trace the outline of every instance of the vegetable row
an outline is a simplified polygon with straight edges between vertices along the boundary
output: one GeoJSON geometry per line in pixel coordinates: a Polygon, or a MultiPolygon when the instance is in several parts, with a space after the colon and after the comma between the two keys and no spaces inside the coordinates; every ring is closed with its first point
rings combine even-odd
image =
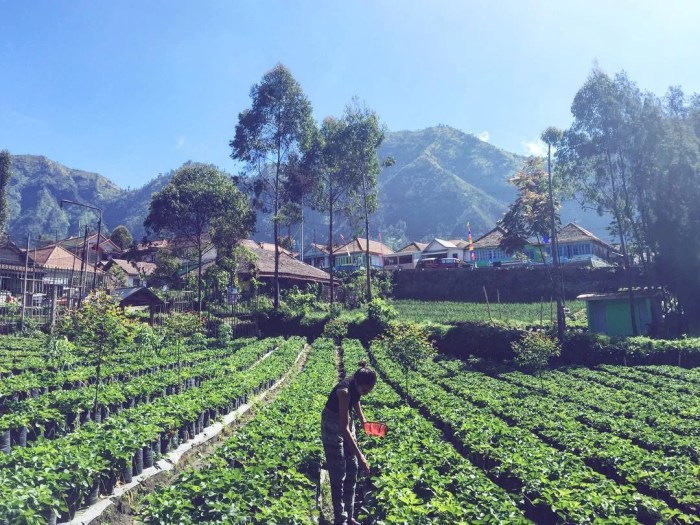
{"type": "MultiPolygon", "coordinates": [[[[94,502],[98,494],[110,494],[118,482],[130,482],[133,474],[148,466],[160,454],[200,431],[219,415],[234,409],[251,395],[267,387],[289,369],[303,347],[303,339],[293,338],[286,342],[266,358],[262,359],[247,370],[234,372],[203,382],[200,386],[181,393],[158,398],[150,402],[123,411],[100,424],[88,423],[69,435],[50,441],[42,440],[30,448],[15,448],[10,455],[0,456],[0,523],[45,523],[60,514],[62,519],[69,519],[78,507],[94,502]]],[[[269,344],[263,341],[257,344],[264,346],[269,344]]]]}
{"type": "Polygon", "coordinates": [[[139,519],[148,524],[177,523],[184,525],[199,523],[263,524],[282,523],[291,525],[314,523],[315,497],[322,457],[322,451],[319,435],[319,416],[325,402],[325,397],[337,379],[333,344],[326,340],[317,340],[302,370],[278,396],[272,403],[262,407],[248,423],[237,431],[208,461],[204,468],[187,470],[178,477],[176,482],[149,495],[140,507],[139,519]]]}
{"type": "Polygon", "coordinates": [[[480,466],[495,481],[509,492],[524,496],[530,517],[539,523],[587,523],[597,521],[612,523],[630,523],[638,521],[645,523],[682,523],[693,522],[695,518],[669,506],[661,500],[641,494],[632,485],[616,482],[590,468],[579,456],[545,443],[527,429],[512,425],[497,416],[488,408],[471,403],[461,395],[451,392],[419,373],[412,371],[408,373],[409,389],[404,386],[404,371],[386,355],[381,347],[375,346],[373,352],[378,366],[392,384],[410,394],[411,402],[445,431],[473,463],[480,466]]]}
{"type": "MultiPolygon", "coordinates": [[[[361,399],[367,419],[386,422],[390,430],[385,440],[359,435],[360,446],[370,462],[375,473],[365,486],[364,505],[367,515],[377,522],[389,524],[475,524],[530,523],[523,513],[524,503],[522,497],[514,497],[496,485],[479,469],[458,453],[452,445],[445,441],[440,431],[414,409],[408,406],[391,386],[380,380],[370,394],[361,399]]],[[[344,358],[348,371],[352,372],[354,363],[366,358],[367,353],[358,342],[345,340],[343,344],[344,358]]]]}

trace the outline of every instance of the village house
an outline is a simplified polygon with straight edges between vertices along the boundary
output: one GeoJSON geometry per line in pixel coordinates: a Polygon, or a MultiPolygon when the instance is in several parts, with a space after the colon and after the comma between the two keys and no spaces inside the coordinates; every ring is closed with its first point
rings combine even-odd
{"type": "MultiPolygon", "coordinates": [[[[98,237],[97,233],[93,233],[86,236],[76,236],[67,238],[47,246],[59,245],[79,257],[81,257],[84,253],[87,254],[86,261],[94,263],[96,259],[95,255],[98,243],[98,237]]],[[[98,262],[103,261],[108,261],[112,258],[121,254],[122,250],[108,237],[100,233],[99,240],[99,255],[98,262]]]]}
{"type": "Polygon", "coordinates": [[[422,256],[422,251],[429,245],[426,243],[412,242],[399,249],[396,253],[392,255],[385,256],[384,261],[384,269],[415,269],[422,256]]]}
{"type": "Polygon", "coordinates": [[[126,283],[121,283],[121,287],[144,287],[148,286],[147,278],[154,273],[156,268],[156,264],[151,262],[135,261],[130,261],[123,259],[113,258],[102,267],[107,272],[114,273],[116,267],[125,274],[126,283]]]}
{"type": "Polygon", "coordinates": [[[469,257],[469,249],[467,241],[459,239],[453,240],[446,240],[435,238],[421,251],[421,260],[438,259],[448,258],[455,259],[462,261],[468,261],[469,257]]]}
{"type": "MultiPolygon", "coordinates": [[[[367,262],[367,239],[354,237],[351,241],[334,247],[332,257],[334,270],[348,270],[353,271],[362,268],[366,268],[367,262]]],[[[331,260],[331,255],[327,245],[312,243],[304,253],[304,262],[318,268],[326,269],[330,268],[331,260]]],[[[380,242],[369,239],[369,263],[371,268],[382,269],[385,264],[385,257],[395,254],[392,249],[380,242]]]]}
{"type": "MultiPolygon", "coordinates": [[[[247,239],[240,241],[240,245],[251,251],[255,257],[252,265],[242,264],[237,273],[242,292],[250,291],[252,278],[263,284],[271,285],[274,279],[275,252],[273,243],[266,243],[247,239]]],[[[280,247],[279,268],[278,274],[281,288],[288,288],[295,285],[302,286],[309,284],[320,284],[326,288],[330,282],[330,275],[324,271],[299,260],[292,252],[280,247]]],[[[202,265],[203,274],[209,268],[215,264],[215,260],[209,260],[202,265]]],[[[184,273],[196,272],[196,267],[189,266],[184,273]]]]}
{"type": "MultiPolygon", "coordinates": [[[[610,245],[582,227],[572,222],[562,227],[557,233],[558,249],[560,258],[563,263],[576,263],[583,264],[587,263],[593,266],[616,264],[620,259],[619,253],[610,245]]],[[[547,255],[551,253],[550,245],[547,245],[547,255]]]]}
{"type": "MultiPolygon", "coordinates": [[[[513,263],[518,261],[513,253],[507,253],[504,249],[500,247],[501,240],[506,232],[501,226],[497,226],[474,241],[473,245],[476,267],[493,266],[499,266],[505,263],[513,263]]],[[[522,251],[529,261],[541,260],[536,249],[532,244],[526,243],[522,251]]]]}

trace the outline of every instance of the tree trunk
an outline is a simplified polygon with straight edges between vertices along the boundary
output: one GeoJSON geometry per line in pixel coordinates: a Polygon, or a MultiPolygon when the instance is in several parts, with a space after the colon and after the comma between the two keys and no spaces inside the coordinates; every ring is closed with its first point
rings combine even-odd
{"type": "Polygon", "coordinates": [[[278,152],[278,159],[275,177],[274,213],[273,220],[273,233],[275,249],[274,264],[274,279],[273,283],[274,289],[274,309],[278,311],[280,300],[279,273],[279,226],[278,222],[279,204],[279,183],[280,157],[278,152]]]}
{"type": "Polygon", "coordinates": [[[618,227],[625,274],[628,291],[629,305],[631,325],[633,336],[639,335],[636,319],[634,300],[633,280],[631,272],[631,266],[626,239],[626,232],[621,211],[618,202],[618,189],[615,182],[615,171],[609,151],[607,157],[612,192],[613,212],[618,227]]]}
{"type": "Polygon", "coordinates": [[[366,240],[366,269],[367,291],[367,300],[369,303],[372,299],[371,280],[371,264],[369,242],[370,242],[369,233],[369,221],[368,217],[367,208],[365,204],[365,218],[366,240]]]}
{"type": "Polygon", "coordinates": [[[363,200],[366,240],[366,287],[367,285],[366,298],[367,302],[372,301],[371,284],[370,256],[369,243],[369,223],[368,202],[368,197],[366,183],[366,178],[363,171],[362,182],[363,200]]]}
{"type": "Polygon", "coordinates": [[[554,272],[555,293],[557,304],[557,335],[560,345],[564,343],[566,323],[564,311],[563,298],[563,285],[562,281],[563,277],[559,259],[558,246],[555,219],[554,203],[552,182],[551,165],[551,144],[548,144],[548,174],[549,196],[551,227],[551,234],[552,252],[554,272]]]}
{"type": "Polygon", "coordinates": [[[200,244],[198,248],[198,276],[197,280],[198,300],[198,311],[201,312],[202,310],[202,268],[203,250],[200,244]]]}
{"type": "Polygon", "coordinates": [[[330,290],[330,309],[331,317],[333,316],[334,294],[334,276],[333,241],[333,205],[332,192],[329,201],[329,235],[328,239],[329,257],[330,290]]]}

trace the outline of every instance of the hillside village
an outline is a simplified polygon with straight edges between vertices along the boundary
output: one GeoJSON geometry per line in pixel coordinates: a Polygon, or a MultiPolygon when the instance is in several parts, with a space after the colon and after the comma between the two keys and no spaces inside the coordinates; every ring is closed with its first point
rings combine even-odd
{"type": "Polygon", "coordinates": [[[0,125],[0,525],[566,525],[583,524],[700,525],[700,105],[697,34],[700,3],[620,2],[396,2],[126,2],[3,2],[2,16],[0,125]]]}

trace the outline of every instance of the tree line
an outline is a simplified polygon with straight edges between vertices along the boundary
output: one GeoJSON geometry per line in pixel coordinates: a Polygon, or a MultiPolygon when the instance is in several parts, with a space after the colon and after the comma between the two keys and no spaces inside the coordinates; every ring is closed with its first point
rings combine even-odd
{"type": "MultiPolygon", "coordinates": [[[[596,67],[576,94],[571,107],[573,122],[563,133],[549,128],[541,138],[555,150],[553,161],[556,201],[548,201],[547,174],[541,159],[531,157],[513,180],[519,195],[504,217],[502,224],[509,232],[503,242],[504,249],[516,250],[526,238],[550,236],[559,220],[559,201],[574,197],[582,206],[610,216],[609,233],[618,240],[626,277],[633,333],[639,333],[634,310],[635,291],[642,283],[635,282],[631,268],[642,266],[647,283],[664,287],[667,320],[676,320],[669,328],[677,333],[699,333],[700,329],[700,201],[700,95],[687,96],[679,86],[671,86],[663,97],[641,89],[624,71],[611,76],[596,67]]],[[[552,281],[556,290],[556,273],[552,281]]]]}
{"type": "MultiPolygon", "coordinates": [[[[329,216],[328,247],[334,247],[334,220],[340,212],[355,223],[363,220],[366,237],[369,241],[369,220],[377,205],[377,178],[380,167],[377,150],[384,137],[384,128],[375,112],[354,98],[346,107],[341,117],[328,117],[318,126],[312,116],[312,106],[300,85],[284,65],[278,64],[250,88],[251,106],[239,114],[234,137],[229,143],[232,158],[244,164],[241,175],[232,176],[212,165],[188,163],[177,170],[165,189],[154,194],[144,224],[147,231],[160,235],[167,234],[189,241],[196,252],[198,304],[202,308],[202,256],[213,244],[217,250],[217,263],[228,271],[233,282],[241,254],[236,249],[238,242],[249,235],[255,226],[255,211],[271,213],[275,251],[274,262],[273,303],[279,309],[280,296],[279,273],[280,248],[284,244],[293,248],[288,237],[282,236],[281,229],[302,222],[305,205],[329,216]]],[[[369,268],[367,263],[367,295],[371,294],[369,268]]],[[[332,291],[334,276],[331,264],[330,286],[332,291]]],[[[369,262],[369,242],[367,242],[367,258],[369,262]]]]}

